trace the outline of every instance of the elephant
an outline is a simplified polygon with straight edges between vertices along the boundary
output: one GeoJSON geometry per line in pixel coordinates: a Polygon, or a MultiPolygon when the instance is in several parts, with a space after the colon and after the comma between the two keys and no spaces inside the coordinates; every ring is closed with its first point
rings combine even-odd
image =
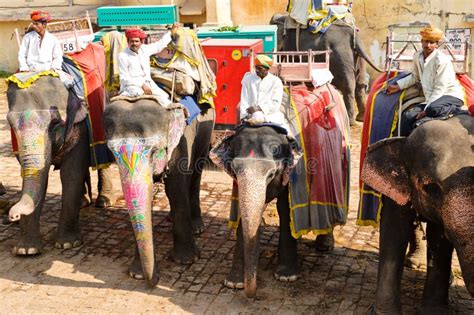
{"type": "Polygon", "coordinates": [[[327,50],[331,51],[329,63],[329,69],[334,77],[332,84],[342,93],[349,117],[351,126],[357,121],[363,121],[365,113],[366,89],[368,85],[364,59],[373,68],[379,72],[383,72],[370,59],[365,52],[357,34],[352,27],[345,23],[336,21],[329,27],[325,33],[319,33],[315,34],[305,28],[299,28],[299,40],[297,46],[297,30],[294,28],[285,28],[285,21],[292,18],[287,14],[276,13],[271,17],[270,24],[278,26],[277,39],[280,44],[278,50],[288,51],[327,50]],[[358,111],[357,117],[355,114],[354,103],[357,103],[358,111]]]}
{"type": "Polygon", "coordinates": [[[28,88],[19,88],[16,84],[10,83],[7,90],[8,108],[7,119],[14,132],[18,145],[19,161],[21,165],[22,183],[21,199],[10,209],[9,216],[10,221],[19,221],[21,230],[19,242],[13,247],[13,253],[19,255],[32,255],[41,253],[43,249],[39,226],[39,221],[48,183],[49,171],[51,164],[60,169],[60,177],[62,185],[62,205],[55,245],[58,248],[71,248],[81,245],[81,236],[79,228],[79,210],[81,203],[83,184],[89,167],[90,159],[89,138],[85,123],[87,110],[74,94],[68,91],[59,78],[50,76],[42,76],[28,88]]]}
{"type": "Polygon", "coordinates": [[[192,233],[200,233],[203,226],[199,198],[202,169],[207,159],[215,117],[215,110],[208,103],[200,104],[201,112],[190,124],[186,125],[184,108],[178,104],[165,108],[152,99],[140,98],[134,100],[126,99],[112,99],[104,113],[104,121],[107,143],[114,154],[120,172],[123,192],[136,238],[135,255],[129,270],[131,278],[145,279],[149,287],[154,287],[159,279],[159,269],[154,250],[152,224],[153,181],[164,180],[166,194],[169,201],[173,223],[174,244],[170,254],[174,261],[183,264],[191,264],[199,253],[192,233]]]}
{"type": "Polygon", "coordinates": [[[278,266],[275,272],[275,277],[281,281],[295,281],[299,276],[299,269],[296,239],[292,236],[290,226],[290,212],[288,184],[291,171],[294,166],[302,155],[294,139],[271,126],[262,126],[260,127],[243,127],[238,129],[235,134],[211,150],[210,158],[216,164],[234,177],[237,183],[239,191],[239,205],[241,217],[237,230],[237,243],[235,247],[232,267],[225,281],[225,285],[232,288],[244,288],[247,298],[256,296],[258,258],[260,227],[265,206],[277,197],[277,208],[280,222],[280,230],[278,248],[278,266]],[[217,148],[227,153],[221,154],[216,151],[217,148]]]}
{"type": "Polygon", "coordinates": [[[438,120],[429,121],[419,126],[407,137],[398,137],[381,140],[369,146],[360,177],[365,183],[383,194],[380,230],[380,248],[376,300],[374,308],[375,313],[401,313],[400,302],[400,288],[405,254],[412,223],[417,214],[427,221],[427,241],[428,245],[427,266],[427,276],[422,297],[421,312],[447,313],[448,309],[448,291],[450,283],[452,251],[456,249],[466,286],[471,296],[474,295],[474,118],[468,115],[459,115],[444,121],[438,120]]]}

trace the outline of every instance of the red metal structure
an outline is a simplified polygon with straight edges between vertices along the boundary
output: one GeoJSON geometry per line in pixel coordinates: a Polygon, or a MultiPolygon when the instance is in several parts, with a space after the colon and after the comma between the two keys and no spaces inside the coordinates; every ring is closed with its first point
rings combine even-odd
{"type": "Polygon", "coordinates": [[[200,41],[207,59],[216,76],[217,88],[217,96],[214,100],[216,113],[216,123],[215,130],[224,130],[228,129],[233,130],[235,125],[239,123],[239,110],[238,105],[240,100],[241,86],[241,81],[245,73],[251,71],[253,67],[253,57],[258,53],[263,52],[263,43],[261,39],[217,39],[210,38],[200,41]]]}

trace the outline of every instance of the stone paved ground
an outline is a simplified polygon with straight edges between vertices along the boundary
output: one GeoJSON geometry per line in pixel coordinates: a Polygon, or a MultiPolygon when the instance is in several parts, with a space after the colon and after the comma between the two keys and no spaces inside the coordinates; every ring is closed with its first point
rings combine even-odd
{"type": "MultiPolygon", "coordinates": [[[[272,276],[277,260],[277,246],[278,232],[276,212],[273,204],[266,211],[259,266],[257,299],[248,300],[242,291],[234,291],[223,287],[223,281],[230,268],[235,242],[226,224],[231,192],[231,182],[226,174],[216,171],[205,171],[203,179],[201,197],[205,230],[197,240],[201,253],[200,259],[190,266],[177,265],[168,260],[166,253],[172,246],[171,224],[167,219],[168,203],[161,190],[154,206],[155,238],[159,255],[161,277],[159,285],[154,290],[146,290],[144,282],[129,278],[127,272],[133,253],[133,238],[123,200],[119,200],[115,207],[103,211],[89,206],[80,213],[84,245],[71,251],[54,249],[54,235],[57,227],[61,192],[58,172],[51,171],[49,186],[40,225],[46,249],[41,256],[23,258],[13,256],[10,251],[18,238],[19,230],[17,225],[0,225],[0,313],[122,313],[267,313],[363,314],[374,301],[378,256],[378,231],[371,227],[355,227],[356,208],[358,200],[357,184],[360,126],[352,129],[353,156],[351,206],[347,225],[335,229],[336,247],[330,254],[316,254],[313,248],[314,236],[299,240],[298,249],[301,259],[302,278],[296,283],[279,283],[272,276]]],[[[7,110],[4,84],[0,86],[0,179],[7,188],[7,194],[0,197],[0,203],[11,205],[20,198],[21,181],[18,163],[10,152],[9,128],[5,119],[7,110]]],[[[420,298],[425,275],[424,271],[404,270],[402,296],[403,310],[412,315],[420,298]]],[[[451,304],[457,313],[474,314],[474,301],[470,298],[461,278],[457,261],[454,261],[454,280],[450,290],[451,304]]],[[[117,168],[114,166],[116,192],[121,194],[117,168]]],[[[93,174],[94,185],[98,178],[93,174]]]]}

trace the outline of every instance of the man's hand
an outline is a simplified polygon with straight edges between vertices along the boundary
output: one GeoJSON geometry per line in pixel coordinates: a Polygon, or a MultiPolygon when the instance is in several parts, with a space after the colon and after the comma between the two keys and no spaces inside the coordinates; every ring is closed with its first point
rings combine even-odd
{"type": "Polygon", "coordinates": [[[400,86],[399,88],[398,84],[392,84],[394,85],[389,85],[386,90],[386,94],[389,95],[397,92],[400,91],[400,86]]]}
{"type": "Polygon", "coordinates": [[[421,111],[423,112],[418,113],[416,117],[417,120],[421,119],[425,117],[426,117],[426,111],[421,111]]]}
{"type": "Polygon", "coordinates": [[[172,35],[175,35],[180,26],[180,23],[177,23],[177,22],[173,24],[171,30],[170,30],[172,35]]]}
{"type": "Polygon", "coordinates": [[[150,87],[148,85],[144,84],[143,83],[142,88],[143,90],[145,95],[152,95],[152,91],[150,87]]]}
{"type": "Polygon", "coordinates": [[[249,115],[251,115],[256,112],[258,111],[262,111],[260,107],[257,105],[258,106],[253,106],[246,109],[248,110],[246,110],[249,115]]]}

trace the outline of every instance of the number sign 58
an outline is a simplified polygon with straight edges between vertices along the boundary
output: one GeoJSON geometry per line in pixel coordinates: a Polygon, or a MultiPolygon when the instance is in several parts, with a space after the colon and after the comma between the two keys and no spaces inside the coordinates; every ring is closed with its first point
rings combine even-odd
{"type": "Polygon", "coordinates": [[[65,52],[71,52],[75,51],[75,47],[74,43],[70,42],[65,42],[63,43],[62,44],[64,53],[65,52]]]}

